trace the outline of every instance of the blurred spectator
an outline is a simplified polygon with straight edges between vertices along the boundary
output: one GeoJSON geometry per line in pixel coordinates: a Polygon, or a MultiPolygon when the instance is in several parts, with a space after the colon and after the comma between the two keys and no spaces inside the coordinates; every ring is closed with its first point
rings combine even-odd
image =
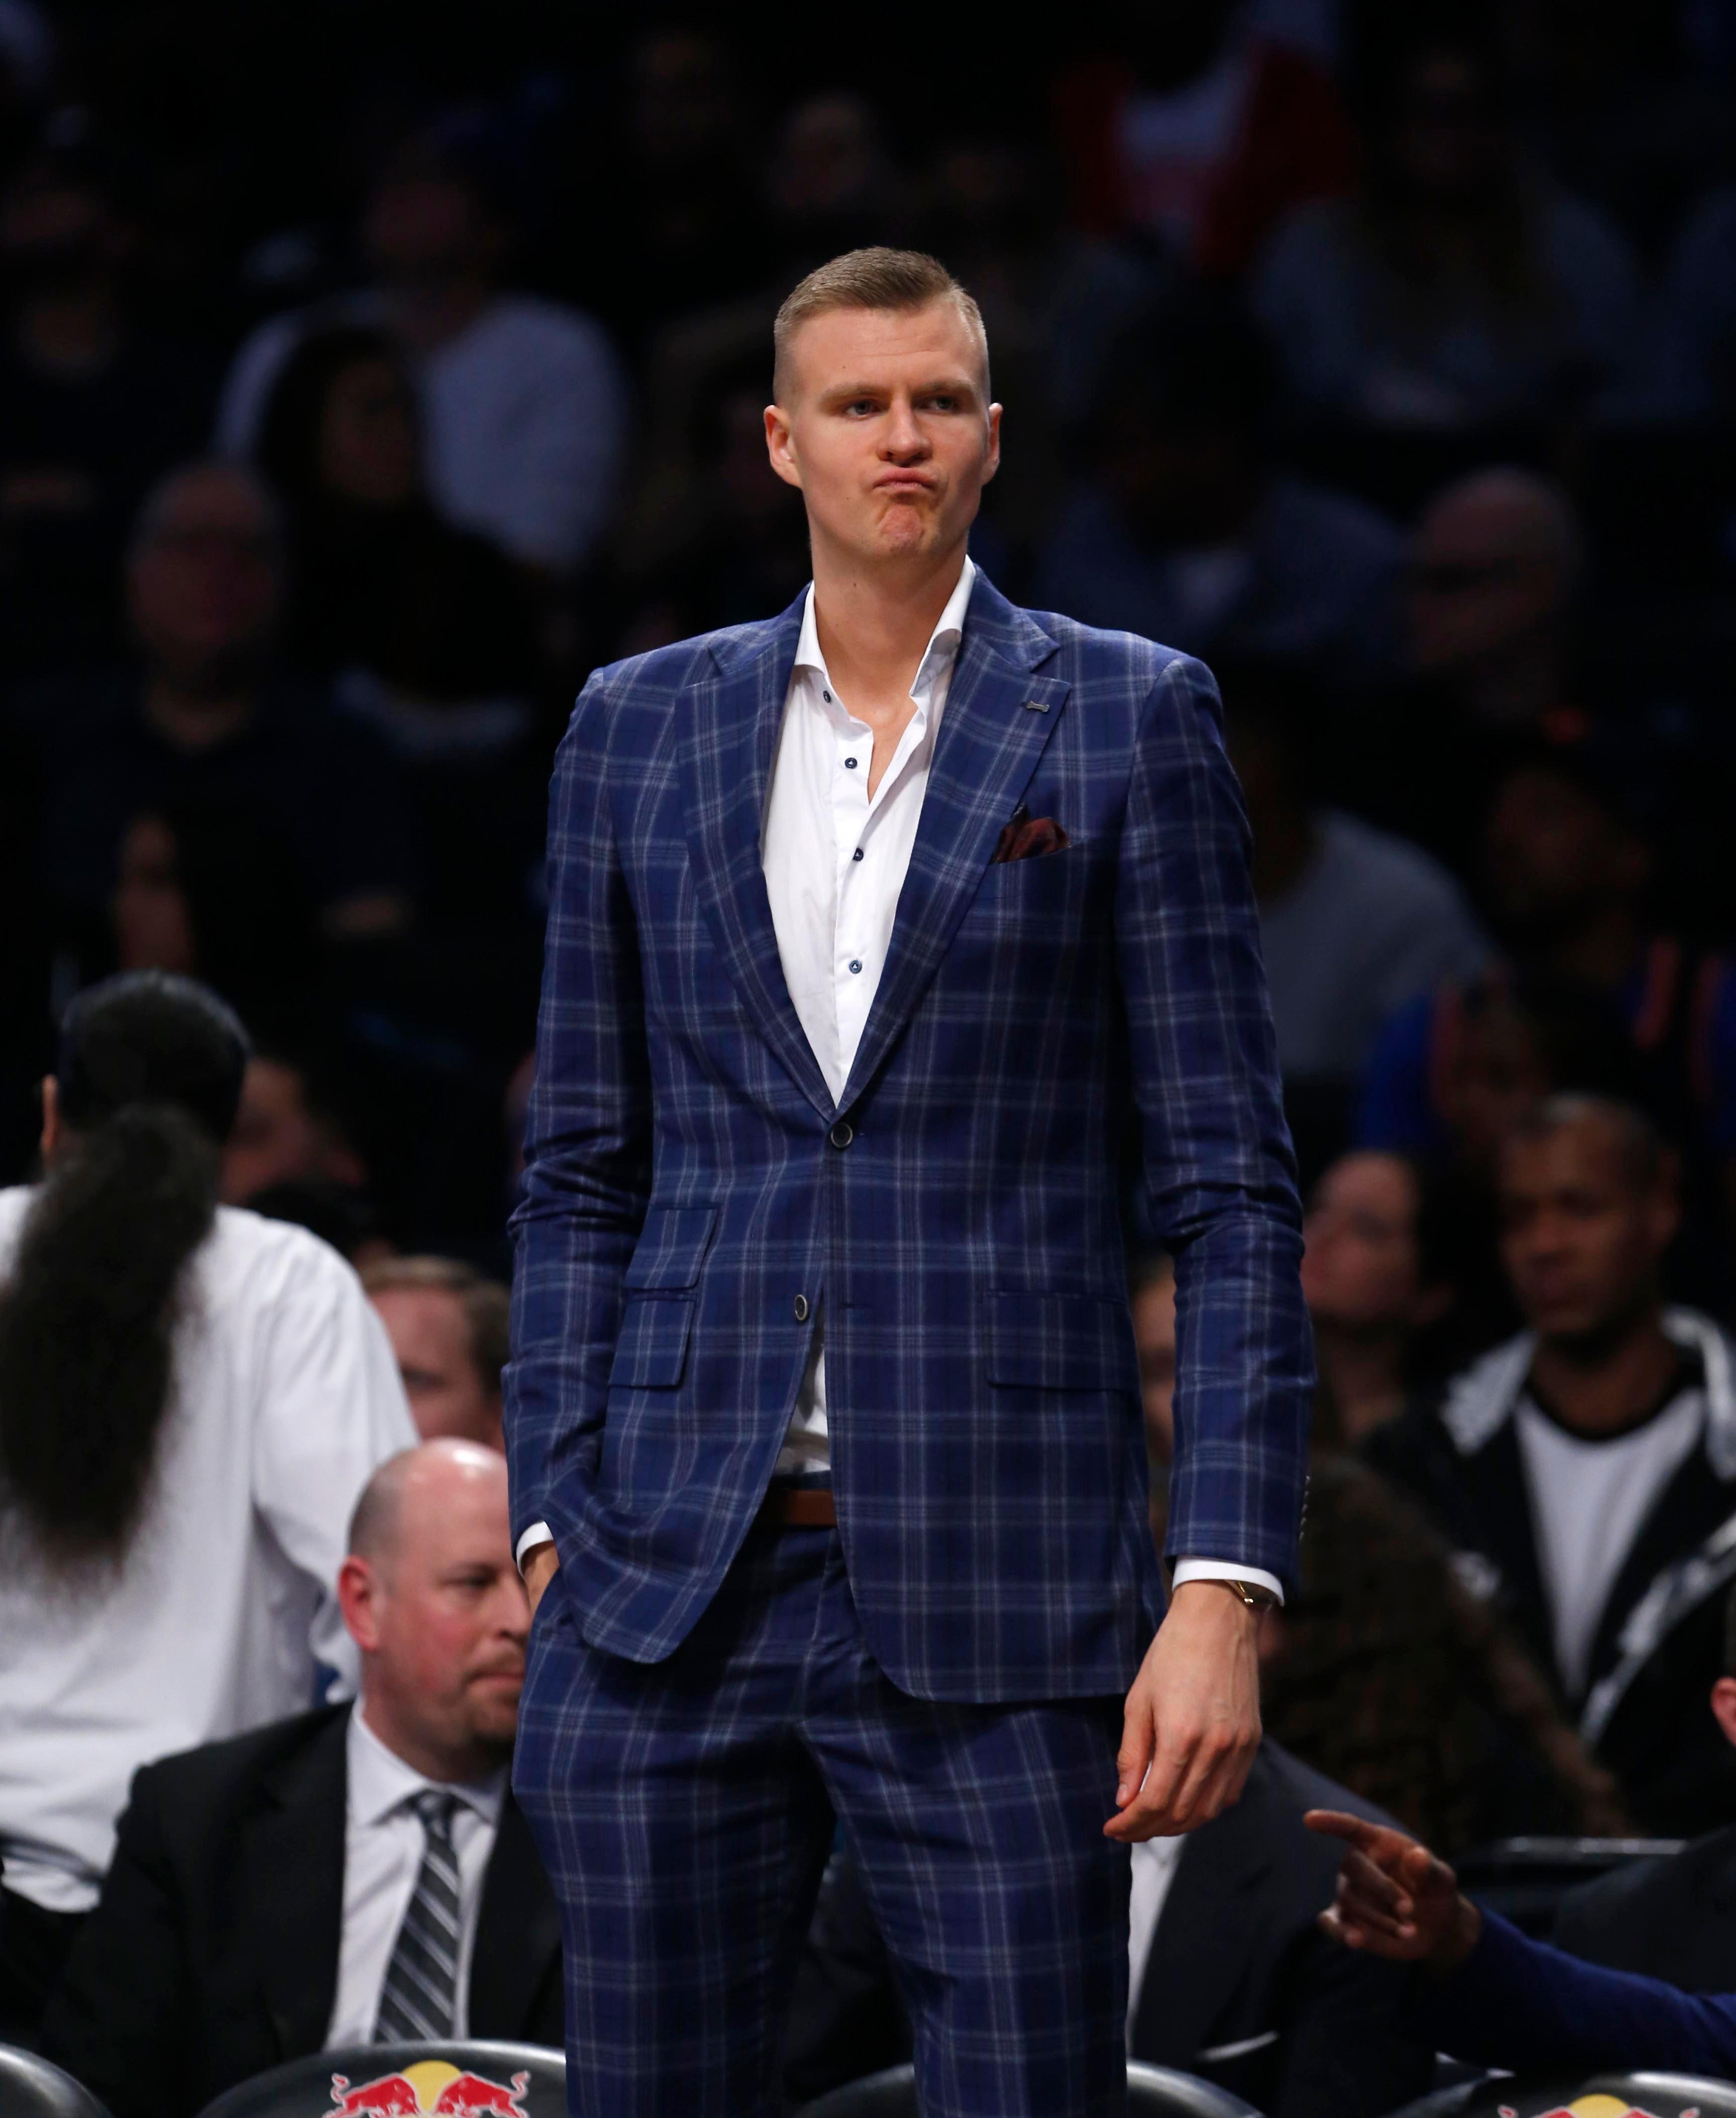
{"type": "Polygon", "coordinates": [[[534,682],[533,613],[520,575],[488,538],[449,526],[430,502],[423,483],[418,407],[398,352],[384,333],[355,326],[308,335],[286,361],[263,413],[257,462],[286,509],[291,582],[284,640],[287,659],[308,673],[326,678],[363,672],[386,694],[381,710],[389,732],[403,721],[403,746],[412,751],[443,748],[467,733],[469,747],[493,747],[524,727],[524,697],[534,682]],[[465,705],[489,710],[506,725],[487,743],[474,728],[441,738],[441,724],[460,717],[425,710],[465,705]]]}
{"type": "Polygon", "coordinates": [[[1148,1461],[1152,1468],[1154,1501],[1161,1498],[1159,1472],[1166,1471],[1175,1453],[1173,1399],[1175,1376],[1175,1308],[1174,1261],[1167,1253],[1154,1251],[1136,1259],[1129,1271],[1129,1302],[1139,1364],[1148,1461]]]}
{"type": "Polygon", "coordinates": [[[785,117],[770,153],[766,180],[780,279],[793,281],[829,258],[869,244],[899,242],[906,207],[899,175],[889,154],[878,115],[866,99],[855,93],[828,92],[800,100],[785,117]]]}
{"type": "Polygon", "coordinates": [[[1385,668],[1394,646],[1392,600],[1402,546],[1397,530],[1361,503],[1302,482],[1274,467],[1271,447],[1272,354],[1257,327],[1229,298],[1195,291],[1170,298],[1122,342],[1107,370],[1091,428],[1094,473],[1064,510],[1038,565],[1038,600],[1087,623],[1133,631],[1202,656],[1231,653],[1312,657],[1337,677],[1366,679],[1385,668]]]}
{"type": "Polygon", "coordinates": [[[1227,746],[1247,802],[1254,848],[1252,872],[1278,1050],[1299,1158],[1311,1176],[1345,1144],[1354,1087],[1383,1024],[1407,999],[1430,992],[1443,978],[1470,978],[1492,954],[1458,884],[1420,849],[1317,800],[1314,791],[1325,718],[1309,687],[1284,667],[1222,660],[1216,668],[1224,697],[1227,746]]]}
{"type": "Polygon", "coordinates": [[[1355,149],[1336,89],[1322,56],[1267,20],[1278,12],[1225,0],[1203,0],[1194,7],[1118,9],[1120,55],[1080,65],[1062,77],[1055,98],[1055,123],[1067,168],[1074,221],[1093,234],[1132,234],[1163,246],[1189,267],[1213,277],[1240,274],[1275,220],[1298,201],[1335,195],[1350,184],[1355,149]]]}
{"type": "Polygon", "coordinates": [[[660,329],[683,316],[735,300],[772,275],[763,192],[755,164],[755,138],[736,62],[724,36],[690,22],[658,24],[636,35],[626,53],[620,99],[621,136],[603,132],[600,146],[575,173],[589,287],[637,351],[660,329]],[[609,199],[606,215],[594,210],[598,192],[609,199]]]}
{"type": "Polygon", "coordinates": [[[222,995],[246,1020],[267,1020],[310,1000],[318,975],[314,911],[280,831],[252,806],[196,793],[163,802],[129,822],[120,841],[113,910],[115,967],[122,970],[155,969],[197,977],[222,995]]]}
{"type": "MultiPolygon", "coordinates": [[[[1567,1894],[1558,1908],[1552,1937],[1556,1945],[1583,1959],[1660,1979],[1692,1992],[1736,1992],[1736,1936],[1732,1934],[1728,1908],[1736,1881],[1736,1823],[1725,1822],[1671,1856],[1632,1862],[1567,1894]]],[[[1725,1742],[1736,1746],[1736,1589],[1724,1595],[1724,1648],[1721,1672],[1712,1687],[1708,1708],[1725,1742]]]]}
{"type": "Polygon", "coordinates": [[[137,668],[48,680],[21,697],[16,712],[47,757],[43,855],[59,916],[76,946],[107,928],[123,836],[137,818],[182,802],[262,816],[281,836],[328,941],[375,938],[402,928],[411,909],[407,830],[396,775],[376,736],[334,710],[323,697],[285,683],[273,666],[283,583],[276,514],[252,474],[225,465],[194,465],[170,475],[146,502],[135,530],[127,570],[127,612],[137,668]]]}
{"type": "Polygon", "coordinates": [[[99,2097],[115,2118],[187,2118],[237,2083],[293,2058],[382,2037],[478,2037],[561,2046],[564,2029],[557,1908],[508,1782],[529,1612],[510,1550],[505,1464],[473,1445],[443,1442],[405,1452],[376,1472],[358,1504],[338,1584],[345,1622],[361,1655],[361,1692],[354,1707],[330,1707],[148,1765],[136,1778],[100,1903],[75,1948],[44,2025],[44,2049],[99,2097]],[[456,1916],[456,1970],[447,1989],[438,1954],[417,1940],[449,1910],[456,1916]],[[455,1869],[455,1903],[421,1880],[426,1852],[437,1847],[455,1869]]]}
{"type": "Polygon", "coordinates": [[[1499,1837],[1531,1833],[1607,1834],[1627,1828],[1614,1784],[1566,1723],[1526,1650],[1461,1583],[1448,1547],[1412,1504],[1359,1464],[1323,1455],[1313,1461],[1297,1590],[1262,1625],[1262,1719],[1268,1736],[1313,1767],[1455,1852],[1499,1837]]]}
{"type": "Polygon", "coordinates": [[[427,428],[430,497],[450,520],[492,538],[526,565],[554,576],[570,573],[589,557],[607,520],[626,444],[627,402],[615,356],[603,330],[586,316],[542,299],[500,290],[509,239],[500,209],[477,162],[423,142],[404,151],[376,183],[362,215],[362,243],[377,284],[371,289],[317,311],[296,312],[265,323],[242,347],[225,385],[218,428],[219,446],[231,456],[252,456],[259,442],[267,401],[292,351],[310,331],[345,325],[381,325],[392,331],[413,368],[427,428]]]}
{"type": "Polygon", "coordinates": [[[288,359],[265,409],[258,461],[287,508],[291,566],[285,657],[306,674],[331,683],[345,709],[372,723],[396,751],[417,820],[420,907],[426,918],[527,918],[530,876],[541,853],[546,797],[542,756],[528,754],[538,677],[536,610],[522,571],[487,539],[445,523],[423,490],[414,396],[393,344],[381,333],[356,327],[311,334],[288,359]]]}
{"type": "Polygon", "coordinates": [[[287,1184],[331,1184],[357,1190],[367,1173],[354,1142],[330,1059],[304,1048],[269,1042],[253,1051],[247,1061],[237,1115],[222,1155],[221,1194],[226,1204],[251,1204],[258,1193],[287,1184]]]}
{"type": "Polygon", "coordinates": [[[1567,742],[1584,730],[1584,705],[1573,696],[1567,672],[1569,624],[1581,576],[1585,538],[1571,502],[1556,483],[1526,470],[1498,468],[1476,472],[1441,489],[1424,509],[1415,534],[1403,608],[1406,687],[1338,710],[1334,776],[1352,805],[1463,869],[1475,858],[1475,834],[1513,737],[1545,734],[1567,742]]]}
{"type": "Polygon", "coordinates": [[[1666,283],[1660,409],[1678,419],[1729,422],[1736,418],[1736,186],[1711,192],[1683,229],[1669,262],[1666,283]]]}
{"type": "Polygon", "coordinates": [[[1312,1191],[1304,1222],[1302,1288],[1314,1326],[1318,1369],[1314,1433],[1325,1445],[1353,1448],[1400,1413],[1417,1390],[1440,1384],[1466,1355],[1490,1343],[1499,1314],[1488,1287],[1495,1231],[1476,1198],[1447,1168],[1388,1154],[1360,1152],[1346,1155],[1326,1170],[1312,1191]]]}
{"type": "Polygon", "coordinates": [[[501,1373],[509,1355],[509,1290],[457,1260],[424,1256],[394,1258],[370,1265],[362,1274],[363,1285],[391,1340],[413,1417],[424,1441],[447,1436],[503,1451],[501,1373]]]}
{"type": "Polygon", "coordinates": [[[207,429],[217,376],[204,351],[142,326],[126,281],[131,233],[120,209],[118,173],[93,147],[76,113],[64,113],[49,137],[13,173],[0,199],[0,265],[8,284],[6,328],[0,339],[0,664],[12,677],[108,658],[116,645],[112,583],[129,522],[145,490],[168,466],[196,449],[207,429]]]}
{"type": "Polygon", "coordinates": [[[1517,1628],[1598,1757],[1618,1777],[1635,1816],[1649,1829],[1683,1833],[1722,1820],[1736,1804],[1736,1769],[1704,1707],[1723,1662],[1720,1576],[1708,1565],[1736,1505],[1736,1410],[1729,1341],[1706,1316],[1662,1306],[1660,1269],[1678,1221],[1677,1169],[1648,1123],[1630,1108],[1591,1098],[1562,1097],[1545,1103],[1509,1135],[1499,1163],[1503,1262],[1528,1330],[1456,1378],[1438,1405],[1420,1405],[1370,1438],[1370,1459],[1418,1496],[1462,1555],[1462,1576],[1517,1628]]]}
{"type": "Polygon", "coordinates": [[[1535,1094],[1568,1088],[1609,1091],[1641,1103],[1669,1137],[1690,1150],[1684,1239],[1675,1261],[1678,1283],[1710,1302],[1724,1301],[1729,1173],[1736,1154],[1736,983],[1729,960],[1653,931],[1646,912],[1654,858],[1638,820],[1644,795],[1620,758],[1591,744],[1512,746],[1488,812],[1481,865],[1484,901],[1517,974],[1471,992],[1448,983],[1398,1010],[1382,1031],[1365,1076],[1355,1131],[1359,1145],[1418,1152],[1463,1148],[1484,1155],[1498,1137],[1498,1121],[1535,1094]]]}
{"type": "MultiPolygon", "coordinates": [[[[1129,1932],[1129,2056],[1208,2080],[1274,2118],[1376,2118],[1420,2093],[1433,2075],[1432,2051],[1406,2030],[1401,2017],[1405,1982],[1389,1968],[1351,1972],[1316,1924],[1331,1899],[1338,1848],[1306,1831],[1304,1814],[1322,1806],[1381,1820],[1382,1814],[1267,1741],[1262,1744],[1239,1801],[1208,1824],[1182,1838],[1152,1839],[1133,1848],[1129,1932]]],[[[910,2057],[912,2035],[884,1945],[851,1854],[841,1850],[829,1865],[796,1978],[786,2038],[784,2092],[792,2106],[910,2057]]]]}
{"type": "Polygon", "coordinates": [[[237,1112],[247,1047],[242,1027],[212,994],[187,982],[140,973],[87,990],[67,1012],[57,1072],[44,1085],[43,1185],[0,1192],[7,1283],[0,1300],[0,1445],[6,1565],[0,1575],[0,1688],[9,1729],[0,1768],[0,2036],[26,2040],[68,1946],[96,1898],[132,1773],[155,1756],[251,1727],[311,1703],[321,1672],[352,1667],[333,1598],[349,1510],[372,1468],[415,1437],[389,1346],[352,1270],[304,1232],[217,1205],[219,1150],[237,1112]]]}
{"type": "Polygon", "coordinates": [[[1524,166],[1508,109],[1497,29],[1481,31],[1449,9],[1371,9],[1363,82],[1364,178],[1355,198],[1299,208],[1275,233],[1254,275],[1254,304],[1275,335],[1296,406],[1304,416],[1403,428],[1466,428],[1520,419],[1552,426],[1577,408],[1598,404],[1628,377],[1637,345],[1638,287],[1636,266],[1621,238],[1592,209],[1535,181],[1524,166]]]}

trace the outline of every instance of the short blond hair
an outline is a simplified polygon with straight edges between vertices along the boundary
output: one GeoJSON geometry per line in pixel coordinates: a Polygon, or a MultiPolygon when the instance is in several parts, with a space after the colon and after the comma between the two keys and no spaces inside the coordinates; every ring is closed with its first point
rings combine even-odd
{"type": "Polygon", "coordinates": [[[506,1286],[488,1279],[463,1260],[430,1256],[385,1257],[366,1267],[360,1274],[364,1291],[370,1295],[386,1292],[433,1292],[451,1296],[459,1302],[466,1322],[471,1361],[488,1393],[499,1392],[501,1371],[510,1357],[510,1294],[506,1286]]]}
{"type": "Polygon", "coordinates": [[[924,252],[875,246],[846,252],[812,271],[794,288],[779,308],[773,326],[773,395],[781,404],[787,395],[789,349],[796,331],[816,316],[849,308],[909,313],[943,300],[954,303],[980,348],[986,401],[989,392],[989,361],[986,335],[978,304],[939,260],[924,252]]]}

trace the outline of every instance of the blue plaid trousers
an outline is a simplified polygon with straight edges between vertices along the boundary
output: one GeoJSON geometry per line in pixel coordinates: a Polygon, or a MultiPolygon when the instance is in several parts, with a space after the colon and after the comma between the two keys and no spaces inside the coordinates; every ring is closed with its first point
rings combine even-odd
{"type": "Polygon", "coordinates": [[[777,2111],[782,2025],[794,1966],[837,1816],[857,1859],[912,2017],[921,2107],[929,2118],[1103,2118],[1124,2110],[1128,1854],[1101,1834],[1114,1806],[1120,1697],[984,1705],[917,1700],[889,1682],[865,1643],[834,1530],[754,1528],[693,1632],[662,1662],[637,1663],[585,1643],[558,1575],[537,1613],[514,1768],[514,1786],[562,1897],[570,2102],[574,2118],[748,2118],[777,2111]]]}

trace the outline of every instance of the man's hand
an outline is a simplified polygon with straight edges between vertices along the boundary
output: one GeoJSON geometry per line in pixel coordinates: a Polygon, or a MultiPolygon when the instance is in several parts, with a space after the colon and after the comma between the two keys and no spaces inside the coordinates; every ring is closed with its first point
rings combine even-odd
{"type": "Polygon", "coordinates": [[[533,1618],[550,1581],[558,1570],[559,1562],[556,1547],[552,1540],[533,1546],[524,1561],[522,1573],[533,1618]]]}
{"type": "Polygon", "coordinates": [[[1447,1975],[1462,1963],[1480,1937],[1481,1921],[1478,1909],[1458,1891],[1455,1872],[1421,1844],[1401,1832],[1340,1812],[1313,1810],[1304,1819],[1309,1829],[1343,1840],[1350,1849],[1343,1858],[1333,1907],[1319,1917],[1323,1929],[1347,1945],[1394,1961],[1422,1963],[1437,1975],[1447,1975]]]}
{"type": "Polygon", "coordinates": [[[1128,1696],[1118,1765],[1117,1814],[1104,1825],[1106,1835],[1126,1843],[1186,1832],[1210,1820],[1239,1797],[1260,1741],[1257,1642],[1258,1616],[1226,1584],[1199,1579],[1178,1587],[1128,1696]]]}

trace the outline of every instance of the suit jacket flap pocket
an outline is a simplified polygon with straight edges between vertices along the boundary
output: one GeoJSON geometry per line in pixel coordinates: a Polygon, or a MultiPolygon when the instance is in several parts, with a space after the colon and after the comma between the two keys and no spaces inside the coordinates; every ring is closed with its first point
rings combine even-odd
{"type": "Polygon", "coordinates": [[[626,1305],[610,1376],[609,1388],[674,1388],[681,1380],[695,1306],[694,1300],[658,1294],[630,1300],[626,1305]]]}
{"type": "Polygon", "coordinates": [[[711,1239],[717,1217],[715,1205],[706,1205],[649,1209],[637,1246],[627,1267],[624,1283],[628,1292],[688,1289],[695,1285],[711,1239]]]}
{"type": "Polygon", "coordinates": [[[1134,1375],[1130,1325],[1124,1302],[1079,1293],[1002,1290],[990,1296],[990,1363],[988,1380],[993,1385],[1057,1390],[1105,1390],[1133,1386],[1134,1375]]]}

